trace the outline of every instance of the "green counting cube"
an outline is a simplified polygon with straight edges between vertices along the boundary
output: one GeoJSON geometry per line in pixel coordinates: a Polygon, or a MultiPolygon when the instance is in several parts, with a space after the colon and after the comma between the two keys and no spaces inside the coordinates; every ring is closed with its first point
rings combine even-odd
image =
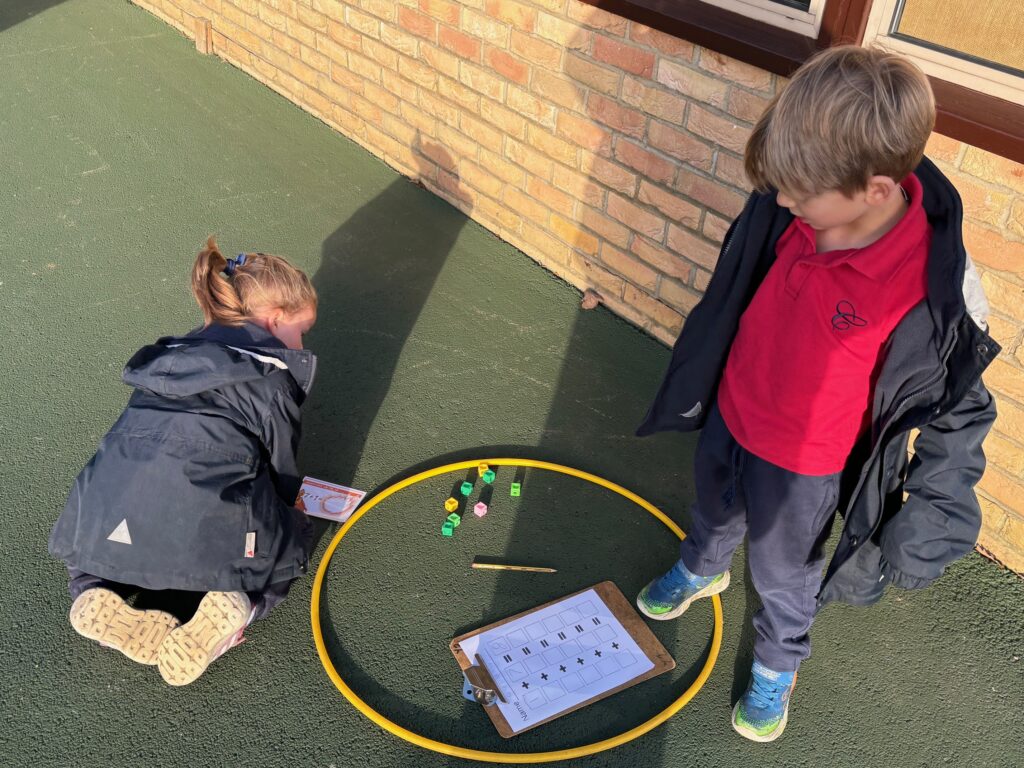
{"type": "Polygon", "coordinates": [[[447,516],[447,521],[454,527],[458,527],[461,522],[461,517],[457,513],[453,513],[447,516]]]}
{"type": "Polygon", "coordinates": [[[454,532],[455,527],[452,522],[446,520],[442,525],[441,530],[442,536],[447,537],[452,537],[454,532]]]}
{"type": "Polygon", "coordinates": [[[462,496],[468,496],[472,493],[473,487],[473,483],[466,481],[461,484],[460,489],[462,496]]]}
{"type": "Polygon", "coordinates": [[[511,485],[510,494],[513,497],[520,497],[521,493],[521,484],[517,482],[513,482],[511,485]]]}
{"type": "Polygon", "coordinates": [[[482,474],[482,478],[484,482],[489,484],[493,482],[496,476],[493,470],[488,469],[482,474]]]}

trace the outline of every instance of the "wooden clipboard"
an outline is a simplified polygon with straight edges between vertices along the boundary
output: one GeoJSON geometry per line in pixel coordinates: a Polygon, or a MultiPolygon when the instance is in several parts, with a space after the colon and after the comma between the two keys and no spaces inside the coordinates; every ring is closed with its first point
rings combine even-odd
{"type": "Polygon", "coordinates": [[[494,694],[487,697],[492,703],[483,707],[501,736],[507,738],[517,735],[614,694],[627,688],[675,668],[675,661],[649,628],[644,620],[612,581],[604,581],[523,612],[456,637],[450,642],[450,649],[468,682],[481,694],[476,700],[483,704],[485,693],[494,694]],[[593,589],[611,613],[654,666],[648,671],[526,727],[514,730],[498,706],[493,705],[494,698],[501,697],[500,687],[494,679],[495,670],[489,670],[479,654],[468,655],[461,645],[469,639],[493,629],[505,625],[586,592],[593,589]]]}

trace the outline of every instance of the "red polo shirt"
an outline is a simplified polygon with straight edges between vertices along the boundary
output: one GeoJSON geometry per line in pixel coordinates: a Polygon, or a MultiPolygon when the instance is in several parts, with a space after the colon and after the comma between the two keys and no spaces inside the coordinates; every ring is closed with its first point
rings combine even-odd
{"type": "Polygon", "coordinates": [[[777,259],[740,320],[738,332],[731,348],[719,390],[719,405],[724,421],[737,442],[753,454],[787,470],[806,475],[825,475],[841,471],[855,442],[870,423],[873,388],[883,346],[900,319],[927,295],[926,271],[931,230],[921,204],[922,186],[913,174],[901,184],[910,197],[908,210],[894,228],[866,248],[817,253],[815,230],[796,218],[776,244],[777,259]]]}

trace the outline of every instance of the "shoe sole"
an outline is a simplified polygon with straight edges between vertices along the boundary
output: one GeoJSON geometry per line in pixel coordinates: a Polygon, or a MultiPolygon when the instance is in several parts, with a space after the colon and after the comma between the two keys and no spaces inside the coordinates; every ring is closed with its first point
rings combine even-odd
{"type": "Polygon", "coordinates": [[[203,674],[212,661],[233,645],[236,638],[247,626],[251,608],[247,595],[240,592],[210,592],[203,597],[193,618],[169,634],[160,647],[158,654],[158,669],[164,681],[173,686],[180,686],[190,684],[203,674]]]}
{"type": "Polygon", "coordinates": [[[648,611],[642,602],[639,594],[636,600],[636,604],[641,613],[651,619],[662,621],[674,619],[680,616],[689,608],[690,604],[696,600],[712,596],[725,590],[730,585],[730,572],[726,571],[721,581],[709,585],[681,603],[677,608],[663,614],[654,614],[648,611]]]}
{"type": "Polygon", "coordinates": [[[754,731],[745,728],[737,723],[737,715],[740,705],[738,701],[733,710],[732,717],[732,726],[735,731],[743,737],[755,742],[764,743],[771,742],[780,737],[786,726],[788,719],[788,705],[785,711],[778,727],[771,733],[765,736],[761,736],[754,731]]]}
{"type": "Polygon", "coordinates": [[[104,646],[117,650],[133,661],[146,665],[156,665],[159,650],[168,635],[180,626],[180,622],[170,614],[156,610],[137,610],[128,605],[119,594],[104,588],[95,588],[84,591],[73,603],[68,615],[71,625],[77,633],[104,646]]]}

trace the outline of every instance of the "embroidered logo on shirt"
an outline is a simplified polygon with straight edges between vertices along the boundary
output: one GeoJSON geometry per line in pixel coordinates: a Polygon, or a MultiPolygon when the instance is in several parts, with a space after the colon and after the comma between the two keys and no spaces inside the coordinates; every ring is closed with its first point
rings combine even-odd
{"type": "Polygon", "coordinates": [[[852,327],[864,327],[868,324],[865,319],[857,315],[854,307],[850,301],[842,300],[836,304],[836,312],[831,321],[833,329],[837,331],[844,331],[848,330],[852,327]]]}

